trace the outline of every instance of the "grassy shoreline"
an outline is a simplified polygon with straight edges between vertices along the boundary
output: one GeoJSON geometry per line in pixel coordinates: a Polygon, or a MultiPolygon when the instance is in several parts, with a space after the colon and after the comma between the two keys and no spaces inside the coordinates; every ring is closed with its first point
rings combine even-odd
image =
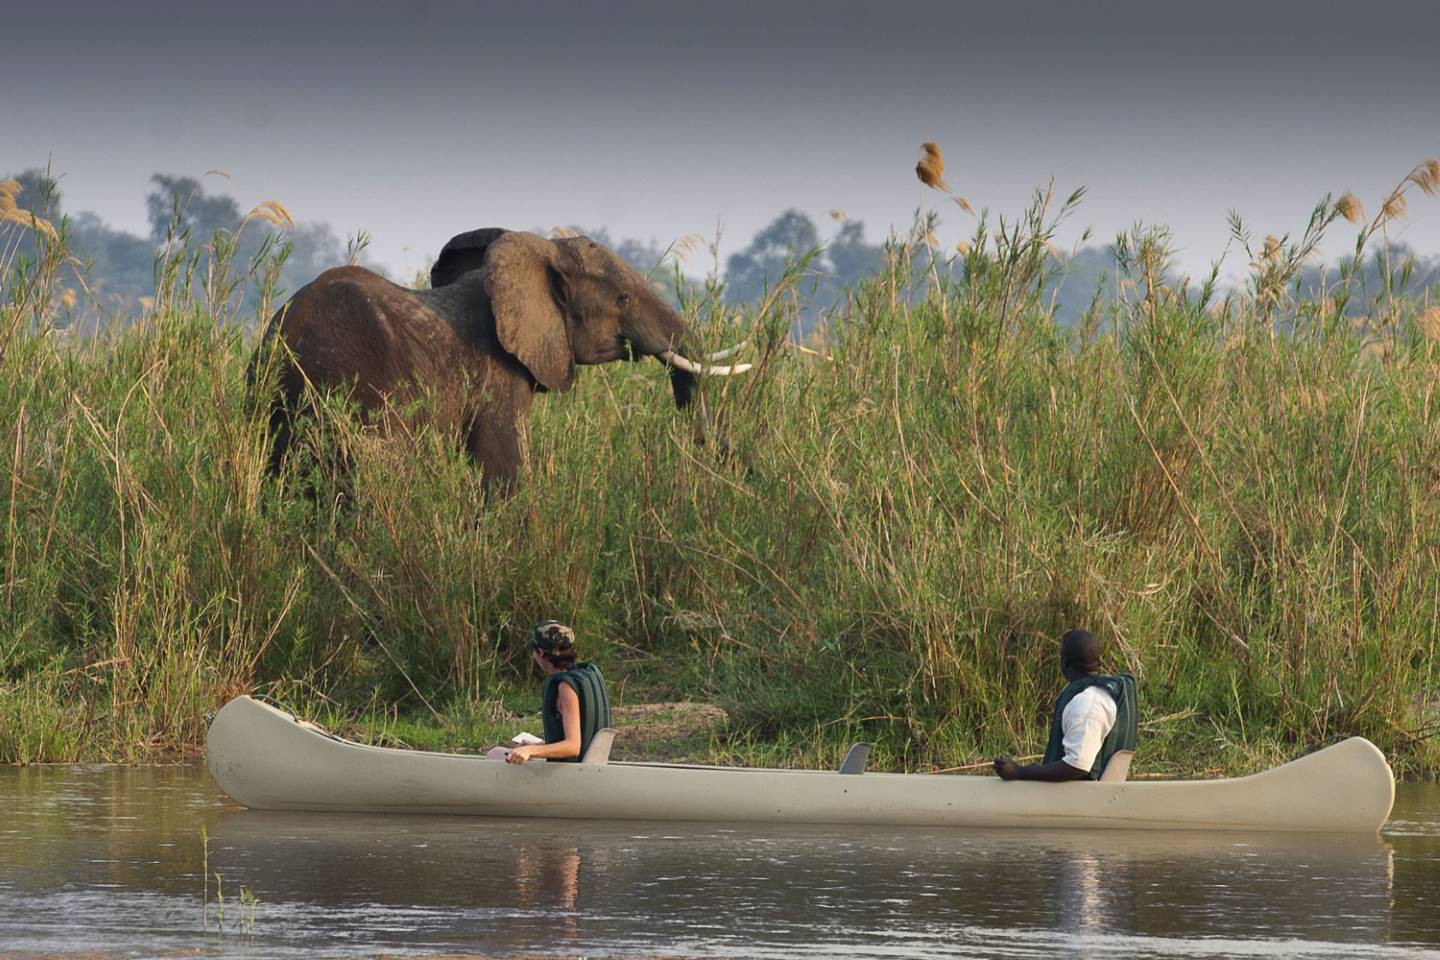
{"type": "MultiPolygon", "coordinates": [[[[511,501],[483,503],[474,473],[445,436],[376,437],[334,410],[316,430],[316,443],[342,445],[355,467],[342,486],[264,481],[262,421],[245,403],[248,337],[232,310],[233,287],[185,274],[183,256],[163,264],[155,305],[133,325],[92,341],[70,342],[53,331],[55,249],[37,264],[1,263],[10,277],[0,319],[0,762],[141,761],[201,743],[205,715],[235,693],[258,690],[321,720],[383,738],[402,726],[421,744],[453,746],[509,733],[536,694],[522,644],[529,625],[552,616],[575,624],[586,656],[601,663],[621,704],[685,699],[722,706],[730,724],[685,748],[703,759],[827,767],[855,740],[875,741],[877,768],[934,771],[1038,749],[1057,680],[1054,639],[1068,626],[1088,626],[1107,642],[1107,665],[1141,677],[1142,770],[1188,776],[1253,771],[1354,733],[1372,738],[1404,773],[1440,768],[1440,397],[1440,317],[1428,304],[1386,294],[1357,311],[1338,286],[1310,301],[1287,287],[1304,242],[1267,244],[1250,287],[1225,298],[1167,283],[1163,255],[1141,238],[1117,299],[1073,330],[1057,328],[1038,292],[1053,220],[1041,203],[1006,235],[981,236],[942,276],[922,241],[897,247],[888,273],[857,292],[816,353],[786,344],[793,285],[738,323],[756,341],[757,369],[745,380],[706,383],[701,412],[676,414],[653,364],[589,368],[572,394],[538,399],[522,489],[511,501]]],[[[710,298],[688,306],[716,343],[741,333],[710,298]]]]}

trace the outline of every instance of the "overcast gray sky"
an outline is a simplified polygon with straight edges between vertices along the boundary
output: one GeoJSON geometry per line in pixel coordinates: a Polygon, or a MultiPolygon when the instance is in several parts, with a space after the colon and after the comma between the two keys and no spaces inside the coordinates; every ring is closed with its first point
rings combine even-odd
{"type": "MultiPolygon", "coordinates": [[[[975,204],[1013,215],[1053,173],[1062,192],[1086,184],[1089,196],[1064,239],[1091,225],[1101,241],[1138,219],[1173,226],[1186,268],[1198,269],[1225,246],[1227,209],[1239,210],[1258,233],[1296,231],[1323,194],[1353,189],[1369,208],[1420,159],[1440,155],[1440,2],[1211,2],[826,4],[726,2],[693,9],[671,2],[382,3],[252,0],[234,5],[57,1],[4,12],[0,60],[0,172],[51,163],[63,181],[67,211],[94,210],[115,226],[143,232],[146,180],[154,170],[195,175],[218,167],[232,179],[209,181],[247,204],[276,197],[302,219],[327,220],[341,233],[370,230],[375,258],[408,275],[456,232],[481,226],[605,225],[617,236],[670,239],[724,225],[724,252],[733,252],[782,209],[798,206],[821,222],[833,206],[865,221],[871,238],[909,223],[918,201],[913,169],[921,139],[941,143],[951,185],[975,204]]],[[[1405,239],[1426,254],[1440,254],[1440,200],[1413,201],[1405,239]]],[[[948,242],[969,232],[969,218],[950,207],[942,234],[948,242]]],[[[1337,252],[1354,240],[1347,229],[1330,246],[1337,252]]]]}

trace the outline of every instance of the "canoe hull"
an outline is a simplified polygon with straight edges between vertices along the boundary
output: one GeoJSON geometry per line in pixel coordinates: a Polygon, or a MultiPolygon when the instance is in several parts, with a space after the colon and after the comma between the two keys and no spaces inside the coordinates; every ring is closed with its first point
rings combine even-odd
{"type": "Polygon", "coordinates": [[[995,778],[871,773],[852,775],[824,772],[628,763],[537,763],[513,765],[477,757],[371,747],[334,738],[264,703],[242,696],[226,704],[211,724],[207,748],[208,767],[220,788],[237,803],[255,809],[417,813],[527,817],[995,827],[1319,831],[1377,833],[1393,803],[1394,778],[1381,752],[1366,740],[1353,738],[1269,771],[1242,778],[1208,781],[1077,782],[1062,784],[1003,782],[995,778]]]}

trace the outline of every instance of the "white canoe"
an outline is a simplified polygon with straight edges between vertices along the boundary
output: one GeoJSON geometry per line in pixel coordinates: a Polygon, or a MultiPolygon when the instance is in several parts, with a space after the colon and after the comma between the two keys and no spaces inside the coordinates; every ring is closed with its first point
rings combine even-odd
{"type": "Polygon", "coordinates": [[[1243,778],[1202,781],[1075,782],[1059,784],[1004,782],[992,777],[810,771],[619,762],[509,764],[479,757],[374,747],[342,740],[260,701],[240,696],[225,705],[210,724],[207,763],[218,786],[236,802],[253,809],[416,813],[532,817],[936,826],[1377,832],[1388,816],[1394,797],[1394,777],[1382,753],[1366,739],[1351,738],[1274,769],[1243,778]]]}

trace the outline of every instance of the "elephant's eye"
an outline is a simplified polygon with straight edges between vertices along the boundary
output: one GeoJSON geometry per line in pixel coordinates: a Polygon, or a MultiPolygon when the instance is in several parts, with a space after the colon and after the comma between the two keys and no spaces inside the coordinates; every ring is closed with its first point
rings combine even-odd
{"type": "Polygon", "coordinates": [[[621,293],[617,299],[617,305],[623,309],[629,305],[631,298],[628,293],[621,293]]]}

